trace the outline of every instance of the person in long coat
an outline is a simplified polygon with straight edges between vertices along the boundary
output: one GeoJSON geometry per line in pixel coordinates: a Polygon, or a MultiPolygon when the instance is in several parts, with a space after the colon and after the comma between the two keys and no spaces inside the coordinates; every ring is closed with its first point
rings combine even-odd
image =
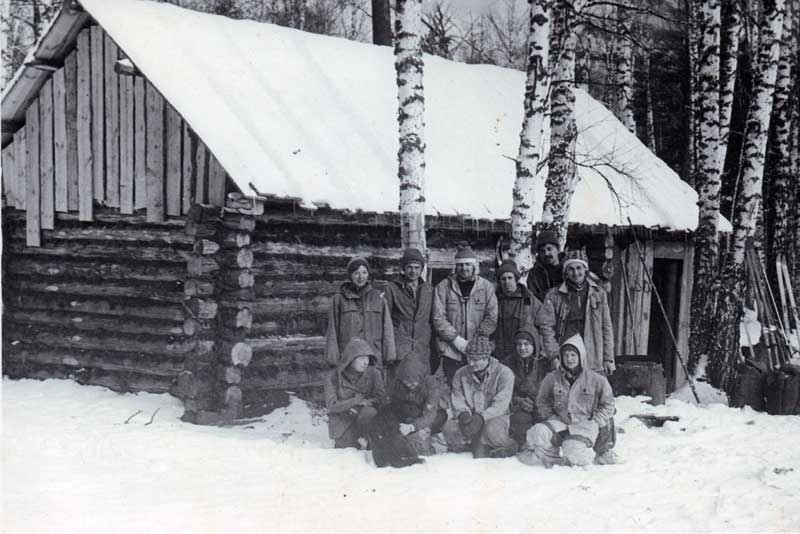
{"type": "Polygon", "coordinates": [[[402,275],[389,281],[384,296],[390,310],[395,339],[396,361],[398,365],[412,358],[415,362],[410,368],[418,369],[423,368],[430,374],[430,358],[431,352],[433,287],[420,277],[426,264],[421,251],[413,248],[405,249],[401,262],[402,275]]]}
{"type": "Polygon", "coordinates": [[[544,301],[542,309],[536,321],[536,325],[542,336],[545,350],[555,369],[559,361],[559,347],[562,342],[576,334],[580,335],[585,343],[589,368],[597,372],[608,375],[613,374],[615,367],[613,329],[607,295],[606,291],[588,276],[588,262],[579,252],[575,251],[563,261],[565,282],[549,291],[544,301]]]}
{"type": "Polygon", "coordinates": [[[443,370],[449,384],[451,384],[456,371],[467,363],[464,354],[468,341],[477,336],[491,336],[497,325],[497,301],[494,285],[488,280],[478,275],[478,259],[470,247],[462,247],[454,257],[455,273],[438,283],[434,291],[433,312],[433,324],[436,335],[436,348],[441,358],[443,370]]]}
{"type": "Polygon", "coordinates": [[[342,352],[352,338],[361,338],[373,347],[376,355],[376,366],[383,368],[396,360],[394,332],[388,303],[381,292],[372,287],[369,281],[369,264],[365,258],[355,257],[347,264],[347,273],[349,280],[341,285],[339,292],[332,297],[329,312],[329,317],[326,335],[326,358],[329,364],[336,366],[342,358],[342,352]]]}
{"type": "Polygon", "coordinates": [[[545,296],[550,289],[559,285],[563,282],[563,276],[562,265],[563,255],[560,250],[556,233],[550,230],[543,230],[537,237],[535,246],[536,260],[527,277],[527,286],[540,301],[544,301],[545,296]]]}
{"type": "Polygon", "coordinates": [[[497,280],[496,296],[498,303],[498,312],[497,327],[491,338],[495,344],[495,357],[502,361],[515,356],[515,333],[524,325],[529,326],[536,339],[537,347],[542,345],[540,335],[533,325],[541,310],[542,304],[524,284],[519,284],[520,276],[515,260],[507,259],[501,264],[496,272],[497,280]]]}
{"type": "Polygon", "coordinates": [[[614,398],[610,384],[603,374],[593,371],[588,367],[585,347],[580,336],[575,334],[560,346],[560,368],[550,372],[541,383],[536,400],[537,411],[545,420],[528,431],[526,449],[531,450],[545,467],[560,464],[582,466],[593,462],[599,451],[603,458],[596,463],[612,463],[615,456],[608,446],[609,432],[601,433],[601,429],[608,428],[614,413],[614,398]]]}

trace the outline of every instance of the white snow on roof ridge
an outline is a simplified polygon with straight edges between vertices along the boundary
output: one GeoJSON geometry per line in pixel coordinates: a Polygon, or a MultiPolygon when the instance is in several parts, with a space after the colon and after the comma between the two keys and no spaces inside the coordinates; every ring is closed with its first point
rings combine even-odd
{"type": "MultiPolygon", "coordinates": [[[[393,49],[259,23],[190,11],[167,4],[135,0],[83,0],[84,7],[99,22],[136,65],[196,131],[239,187],[248,194],[251,181],[260,192],[301,199],[306,207],[325,202],[332,208],[394,213],[398,210],[396,94],[393,49]]],[[[465,65],[426,55],[424,79],[426,103],[426,209],[430,215],[469,215],[476,218],[507,219],[510,214],[524,92],[524,73],[487,65],[465,65]]],[[[626,225],[628,216],[638,225],[677,230],[694,230],[697,220],[697,194],[593,98],[578,89],[576,111],[579,130],[577,149],[579,161],[596,167],[579,166],[580,179],[569,219],[575,223],[626,225]]],[[[535,209],[540,216],[546,167],[537,180],[535,209]]]]}

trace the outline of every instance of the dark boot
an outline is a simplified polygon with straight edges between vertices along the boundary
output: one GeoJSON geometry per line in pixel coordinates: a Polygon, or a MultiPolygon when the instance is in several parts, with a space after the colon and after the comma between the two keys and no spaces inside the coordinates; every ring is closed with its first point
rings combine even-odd
{"type": "Polygon", "coordinates": [[[505,458],[513,456],[517,453],[519,448],[515,442],[507,446],[496,448],[490,451],[489,456],[493,458],[505,458]]]}
{"type": "Polygon", "coordinates": [[[473,458],[477,459],[482,458],[488,458],[490,455],[490,450],[488,446],[476,438],[472,443],[471,447],[473,455],[473,458]]]}

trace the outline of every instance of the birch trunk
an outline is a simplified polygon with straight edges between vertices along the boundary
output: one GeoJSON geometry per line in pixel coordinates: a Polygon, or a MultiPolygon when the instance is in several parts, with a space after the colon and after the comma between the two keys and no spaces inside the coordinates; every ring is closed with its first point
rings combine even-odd
{"type": "Polygon", "coordinates": [[[636,133],[636,126],[633,109],[633,46],[624,17],[624,7],[617,7],[616,22],[617,35],[616,40],[616,63],[615,67],[617,91],[617,101],[616,105],[618,117],[630,132],[636,133]]]}
{"type": "Polygon", "coordinates": [[[550,59],[552,67],[550,133],[550,150],[548,160],[548,175],[545,182],[546,189],[542,217],[542,222],[557,233],[559,245],[562,250],[566,242],[571,201],[577,182],[575,158],[575,145],[577,130],[575,118],[575,35],[572,29],[575,14],[580,12],[582,1],[557,0],[554,4],[550,44],[550,59]]]}
{"type": "Polygon", "coordinates": [[[645,69],[645,79],[646,117],[646,143],[648,147],[653,153],[657,155],[657,149],[654,124],[654,118],[653,103],[651,85],[652,72],[651,65],[651,55],[652,43],[648,43],[644,52],[645,69]]]}
{"type": "Polygon", "coordinates": [[[529,45],[524,103],[524,116],[520,138],[520,145],[516,167],[516,178],[513,191],[513,204],[511,214],[511,234],[510,257],[514,259],[523,278],[533,264],[532,250],[534,215],[534,181],[541,156],[544,118],[547,110],[549,82],[548,65],[549,57],[550,19],[552,11],[552,0],[532,0],[530,14],[529,45]]]}
{"type": "Polygon", "coordinates": [[[395,64],[397,75],[398,97],[398,118],[400,147],[398,153],[399,167],[398,174],[400,185],[399,205],[401,220],[401,243],[403,248],[414,247],[425,253],[426,249],[425,220],[425,186],[424,173],[425,167],[423,67],[424,68],[421,44],[422,34],[422,0],[397,0],[395,64]]]}
{"type": "Polygon", "coordinates": [[[737,75],[737,70],[740,36],[742,28],[740,0],[723,0],[723,12],[726,16],[722,19],[725,23],[724,30],[725,34],[724,45],[720,52],[720,99],[719,154],[718,158],[719,174],[723,174],[728,145],[731,115],[733,106],[735,83],[737,75]]]}
{"type": "Polygon", "coordinates": [[[699,38],[697,72],[695,79],[695,93],[691,99],[694,106],[691,112],[698,127],[698,134],[695,139],[696,159],[694,182],[698,195],[698,223],[694,239],[695,254],[690,333],[691,360],[694,365],[708,351],[709,333],[713,327],[707,323],[709,312],[713,309],[711,288],[718,273],[719,255],[719,243],[718,224],[720,213],[720,196],[721,180],[719,158],[719,88],[720,0],[699,0],[695,22],[699,38]]]}
{"type": "Polygon", "coordinates": [[[697,78],[699,70],[698,66],[700,35],[698,28],[700,15],[698,6],[701,0],[687,0],[688,32],[688,40],[687,45],[689,69],[689,117],[687,135],[688,139],[687,147],[686,172],[685,179],[691,186],[695,187],[696,148],[697,128],[698,119],[695,114],[698,107],[698,83],[697,78]]]}

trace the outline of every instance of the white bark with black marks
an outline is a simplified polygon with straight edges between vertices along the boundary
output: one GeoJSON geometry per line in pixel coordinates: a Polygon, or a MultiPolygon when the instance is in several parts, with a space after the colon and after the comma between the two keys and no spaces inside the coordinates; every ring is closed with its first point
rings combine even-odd
{"type": "Polygon", "coordinates": [[[615,59],[615,79],[617,87],[616,110],[617,116],[629,131],[636,133],[636,126],[633,107],[633,74],[634,62],[633,45],[625,16],[625,2],[617,7],[615,59]]]}
{"type": "Polygon", "coordinates": [[[398,98],[398,117],[400,148],[398,154],[399,166],[398,175],[400,183],[399,207],[401,218],[401,243],[403,248],[414,247],[425,253],[426,248],[425,227],[425,179],[424,175],[425,167],[423,68],[424,67],[421,44],[422,34],[422,0],[398,0],[396,18],[395,66],[397,74],[398,98]]]}
{"type": "Polygon", "coordinates": [[[534,181],[542,153],[543,126],[548,104],[549,74],[550,19],[552,11],[552,0],[531,0],[529,50],[524,102],[524,116],[520,138],[520,145],[516,168],[516,178],[513,191],[513,205],[511,213],[511,241],[509,253],[517,264],[520,273],[524,276],[533,264],[532,250],[534,215],[534,181]]]}
{"type": "Polygon", "coordinates": [[[737,70],[740,36],[742,32],[741,8],[740,0],[723,0],[722,10],[724,26],[724,46],[720,51],[720,70],[719,151],[718,162],[721,174],[723,173],[729,140],[730,123],[733,106],[735,83],[737,76],[737,70]]]}

